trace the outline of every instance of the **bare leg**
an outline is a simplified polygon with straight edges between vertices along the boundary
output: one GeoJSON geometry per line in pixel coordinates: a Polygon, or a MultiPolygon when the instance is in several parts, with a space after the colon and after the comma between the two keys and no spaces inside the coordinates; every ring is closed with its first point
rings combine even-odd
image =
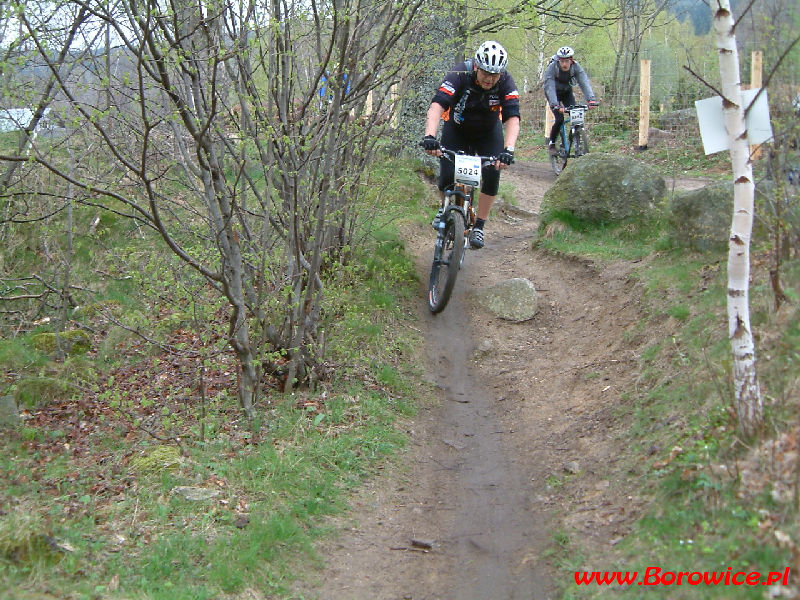
{"type": "Polygon", "coordinates": [[[481,194],[479,198],[477,214],[477,218],[480,219],[487,220],[489,216],[491,209],[496,198],[496,196],[492,196],[481,194]]]}

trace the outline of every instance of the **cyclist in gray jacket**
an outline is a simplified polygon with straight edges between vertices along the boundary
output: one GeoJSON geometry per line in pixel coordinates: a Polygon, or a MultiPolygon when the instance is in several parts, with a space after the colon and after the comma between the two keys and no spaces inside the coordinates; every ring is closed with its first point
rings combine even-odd
{"type": "Polygon", "coordinates": [[[562,46],[557,52],[547,69],[544,76],[544,93],[556,120],[550,132],[548,148],[551,155],[557,155],[555,142],[564,119],[564,112],[565,108],[575,104],[575,97],[572,89],[575,84],[579,85],[590,108],[596,107],[598,103],[591,86],[589,78],[586,72],[574,58],[574,50],[568,46],[562,46]]]}

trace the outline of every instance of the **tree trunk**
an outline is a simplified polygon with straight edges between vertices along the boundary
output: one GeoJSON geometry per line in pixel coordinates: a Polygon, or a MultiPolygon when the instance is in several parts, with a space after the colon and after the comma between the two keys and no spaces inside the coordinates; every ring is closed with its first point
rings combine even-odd
{"type": "Polygon", "coordinates": [[[548,65],[544,54],[546,26],[546,15],[543,13],[539,15],[538,42],[537,53],[538,57],[537,64],[537,85],[541,85],[544,80],[544,72],[548,65]]]}
{"type": "Polygon", "coordinates": [[[734,180],[734,206],[728,257],[728,309],[729,331],[733,354],[733,369],[735,400],[741,432],[748,437],[755,434],[763,423],[763,402],[756,373],[754,342],[751,329],[749,311],[749,249],[754,209],[754,185],[741,92],[739,61],[734,32],[734,25],[729,0],[714,0],[712,4],[714,29],[716,33],[723,95],[723,114],[730,142],[730,151],[734,180]]]}

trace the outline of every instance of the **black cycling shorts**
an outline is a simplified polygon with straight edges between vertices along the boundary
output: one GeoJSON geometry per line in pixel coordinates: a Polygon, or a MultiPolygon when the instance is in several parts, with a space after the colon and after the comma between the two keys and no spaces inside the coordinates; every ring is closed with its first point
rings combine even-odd
{"type": "MultiPolygon", "coordinates": [[[[564,115],[561,111],[550,108],[554,116],[554,122],[550,134],[550,140],[554,142],[558,136],[561,126],[564,121],[564,115]]],[[[564,107],[568,107],[577,104],[572,89],[562,91],[557,91],[557,99],[564,107]]]]}
{"type": "MultiPolygon", "coordinates": [[[[462,150],[467,153],[486,156],[498,156],[504,147],[504,142],[502,122],[498,118],[496,127],[482,136],[475,136],[463,131],[451,121],[445,121],[442,132],[441,143],[445,148],[456,151],[462,150]]],[[[493,166],[483,167],[481,181],[481,193],[491,196],[496,196],[499,189],[500,171],[493,166]]],[[[440,160],[440,170],[438,188],[443,191],[454,182],[454,163],[443,156],[440,160]]]]}

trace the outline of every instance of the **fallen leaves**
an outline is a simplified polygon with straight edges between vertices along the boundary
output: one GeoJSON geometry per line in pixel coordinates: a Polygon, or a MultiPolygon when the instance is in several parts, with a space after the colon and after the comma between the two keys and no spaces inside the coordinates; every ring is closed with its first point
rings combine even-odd
{"type": "Polygon", "coordinates": [[[669,455],[666,459],[653,462],[653,468],[658,469],[662,469],[666,467],[672,463],[676,458],[684,452],[683,447],[675,445],[671,450],[669,455]]]}
{"type": "Polygon", "coordinates": [[[764,440],[743,459],[737,462],[737,468],[741,478],[741,483],[738,494],[741,498],[749,498],[768,491],[774,501],[785,504],[793,501],[798,486],[798,428],[783,432],[773,439],[764,440]]]}

